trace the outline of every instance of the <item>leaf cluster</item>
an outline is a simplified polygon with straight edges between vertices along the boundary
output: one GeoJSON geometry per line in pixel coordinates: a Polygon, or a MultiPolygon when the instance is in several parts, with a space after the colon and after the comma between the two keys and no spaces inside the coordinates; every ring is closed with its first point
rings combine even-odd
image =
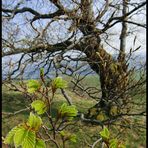
{"type": "Polygon", "coordinates": [[[104,128],[100,133],[100,135],[104,143],[110,148],[125,148],[125,146],[116,139],[112,138],[111,139],[111,135],[108,129],[109,128],[104,127],[104,128]]]}
{"type": "Polygon", "coordinates": [[[46,148],[45,142],[41,139],[37,138],[37,132],[41,126],[42,124],[42,120],[39,116],[35,115],[32,113],[31,112],[28,120],[26,123],[24,123],[20,124],[12,129],[7,135],[5,139],[4,138],[4,143],[7,144],[13,144],[13,142],[16,148],[20,146],[22,146],[22,148],[46,148]]]}
{"type": "Polygon", "coordinates": [[[58,111],[58,117],[65,119],[68,121],[71,121],[76,115],[77,117],[77,112],[78,112],[75,106],[73,105],[70,106],[65,103],[63,104],[62,105],[58,111]]]}

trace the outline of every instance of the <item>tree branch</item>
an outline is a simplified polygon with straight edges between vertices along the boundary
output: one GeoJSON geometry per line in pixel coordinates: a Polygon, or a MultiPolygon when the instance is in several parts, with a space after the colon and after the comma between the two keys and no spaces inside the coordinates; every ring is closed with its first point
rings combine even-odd
{"type": "Polygon", "coordinates": [[[8,112],[2,112],[2,115],[8,115],[9,116],[18,114],[22,112],[27,111],[31,108],[28,107],[27,108],[16,111],[14,113],[8,112]]]}
{"type": "Polygon", "coordinates": [[[117,23],[120,22],[124,21],[124,18],[130,15],[142,7],[146,5],[146,2],[143,2],[143,3],[139,5],[127,13],[119,17],[110,17],[108,21],[105,25],[105,27],[100,31],[103,33],[117,23]],[[116,22],[110,25],[111,22],[115,20],[118,20],[116,22]]]}
{"type": "Polygon", "coordinates": [[[10,9],[6,9],[2,8],[2,12],[7,13],[12,13],[14,17],[16,14],[27,12],[29,12],[34,15],[33,21],[34,21],[38,19],[43,19],[52,18],[56,16],[60,16],[65,14],[65,12],[61,10],[57,10],[56,12],[48,14],[41,14],[38,12],[30,8],[26,7],[25,7],[21,9],[12,10],[10,9]]]}
{"type": "Polygon", "coordinates": [[[123,16],[126,16],[123,18],[122,27],[120,38],[120,50],[119,54],[118,59],[121,63],[121,61],[124,62],[125,62],[125,56],[126,44],[127,30],[127,24],[128,23],[124,22],[128,20],[128,17],[126,15],[128,12],[128,4],[126,0],[123,0],[123,8],[122,12],[123,16]]]}
{"type": "Polygon", "coordinates": [[[124,21],[124,22],[136,25],[140,27],[146,28],[146,24],[142,24],[135,22],[131,21],[127,20],[129,21],[124,21]]]}
{"type": "Polygon", "coordinates": [[[32,47],[24,48],[14,48],[10,50],[5,52],[3,50],[2,54],[2,57],[16,54],[23,53],[30,53],[34,52],[39,53],[45,51],[51,52],[55,52],[58,51],[63,50],[68,47],[71,43],[72,42],[67,40],[65,41],[60,43],[54,44],[56,45],[42,44],[37,44],[30,46],[32,47]]]}
{"type": "Polygon", "coordinates": [[[66,93],[64,89],[61,89],[61,91],[63,95],[67,101],[69,105],[72,105],[72,103],[71,99],[66,93]]]}
{"type": "Polygon", "coordinates": [[[100,14],[96,17],[96,21],[99,21],[104,15],[107,11],[109,6],[109,0],[106,0],[106,3],[104,8],[100,14]]]}
{"type": "Polygon", "coordinates": [[[93,146],[92,144],[91,148],[95,148],[95,145],[103,139],[101,138],[99,139],[93,143],[93,146]]]}

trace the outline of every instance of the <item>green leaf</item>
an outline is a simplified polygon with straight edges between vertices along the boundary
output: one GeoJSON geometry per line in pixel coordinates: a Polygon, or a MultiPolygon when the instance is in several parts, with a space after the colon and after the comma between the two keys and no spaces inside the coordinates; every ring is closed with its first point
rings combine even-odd
{"type": "Polygon", "coordinates": [[[4,141],[5,144],[12,144],[13,142],[13,138],[17,130],[21,128],[17,126],[12,129],[11,130],[7,135],[4,141]]]}
{"type": "Polygon", "coordinates": [[[56,89],[60,88],[64,88],[63,89],[67,87],[67,82],[60,77],[56,77],[52,82],[52,88],[56,89]]]}
{"type": "Polygon", "coordinates": [[[74,142],[75,144],[77,140],[77,138],[75,134],[74,134],[73,133],[70,137],[70,141],[74,142]]]}
{"type": "Polygon", "coordinates": [[[36,100],[34,101],[33,101],[31,105],[32,107],[33,108],[34,108],[38,115],[39,113],[39,115],[45,113],[47,110],[47,106],[44,101],[40,100],[36,100]]]}
{"type": "Polygon", "coordinates": [[[105,127],[104,130],[105,134],[109,139],[110,134],[108,128],[105,127]]]}
{"type": "Polygon", "coordinates": [[[22,148],[35,148],[36,138],[35,131],[32,131],[23,127],[24,126],[16,126],[18,127],[14,127],[8,134],[4,141],[5,144],[10,144],[14,142],[16,148],[19,146],[22,146],[22,148]]]}
{"type": "Polygon", "coordinates": [[[65,103],[63,104],[62,105],[59,110],[58,113],[58,114],[61,118],[65,118],[69,121],[71,121],[73,118],[74,117],[76,116],[78,111],[77,110],[75,106],[73,105],[70,106],[65,103]]]}
{"type": "Polygon", "coordinates": [[[32,128],[35,128],[33,129],[38,130],[40,127],[42,123],[42,119],[38,116],[33,114],[34,113],[30,113],[30,114],[27,124],[29,126],[32,128]]]}
{"type": "Polygon", "coordinates": [[[45,142],[41,139],[36,139],[36,143],[35,148],[46,148],[46,146],[45,142]]]}
{"type": "Polygon", "coordinates": [[[117,144],[116,143],[112,143],[110,146],[110,148],[118,148],[117,144]]]}
{"type": "Polygon", "coordinates": [[[118,147],[118,143],[117,139],[111,139],[109,142],[109,144],[110,148],[117,148],[118,147]]]}
{"type": "Polygon", "coordinates": [[[15,147],[17,147],[21,145],[24,140],[25,136],[26,137],[28,130],[22,127],[18,129],[15,134],[13,139],[14,141],[15,147]]]}
{"type": "Polygon", "coordinates": [[[110,135],[110,134],[107,128],[105,127],[100,133],[101,136],[103,140],[108,140],[110,135]]]}
{"type": "Polygon", "coordinates": [[[22,148],[35,148],[36,138],[35,132],[33,131],[28,130],[25,136],[22,144],[22,148]]]}
{"type": "Polygon", "coordinates": [[[63,131],[58,132],[62,135],[60,136],[64,136],[63,137],[67,134],[63,131]]]}
{"type": "Polygon", "coordinates": [[[41,86],[41,84],[36,80],[29,80],[27,84],[28,91],[29,93],[33,93],[38,90],[41,86]]]}

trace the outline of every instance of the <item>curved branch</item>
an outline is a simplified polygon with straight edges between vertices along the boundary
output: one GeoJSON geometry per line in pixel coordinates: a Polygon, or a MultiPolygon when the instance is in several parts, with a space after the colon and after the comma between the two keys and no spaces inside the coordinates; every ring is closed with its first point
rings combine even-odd
{"type": "Polygon", "coordinates": [[[71,41],[66,40],[65,42],[58,43],[54,45],[44,44],[36,44],[31,46],[33,47],[23,48],[14,48],[8,51],[4,52],[2,52],[2,57],[16,54],[23,53],[30,53],[34,52],[39,53],[45,51],[51,52],[55,52],[60,50],[64,50],[66,48],[70,45],[71,45],[71,41]]]}
{"type": "Polygon", "coordinates": [[[91,148],[95,148],[96,144],[102,140],[102,138],[100,138],[96,141],[95,141],[91,147],[91,148]]]}
{"type": "Polygon", "coordinates": [[[25,7],[21,9],[11,10],[13,9],[6,9],[2,8],[2,12],[7,13],[12,13],[16,14],[25,12],[29,12],[33,14],[34,15],[39,15],[41,14],[36,11],[30,8],[26,7],[25,7]]]}
{"type": "Polygon", "coordinates": [[[106,3],[104,8],[100,14],[96,17],[96,21],[99,21],[104,15],[107,11],[109,6],[109,0],[106,0],[106,3]]]}
{"type": "Polygon", "coordinates": [[[15,9],[17,10],[13,9],[15,10],[10,9],[6,9],[2,8],[2,12],[7,13],[12,13],[14,17],[16,14],[27,12],[29,12],[34,15],[33,21],[38,20],[36,19],[41,19],[42,18],[43,19],[52,18],[56,16],[60,16],[65,14],[66,13],[62,10],[57,10],[56,12],[52,13],[45,14],[41,14],[38,12],[30,8],[26,7],[25,7],[21,9],[15,9]]]}
{"type": "Polygon", "coordinates": [[[123,21],[127,23],[128,23],[139,26],[140,27],[146,28],[146,24],[142,24],[135,22],[131,21],[127,20],[129,21],[123,21]]]}

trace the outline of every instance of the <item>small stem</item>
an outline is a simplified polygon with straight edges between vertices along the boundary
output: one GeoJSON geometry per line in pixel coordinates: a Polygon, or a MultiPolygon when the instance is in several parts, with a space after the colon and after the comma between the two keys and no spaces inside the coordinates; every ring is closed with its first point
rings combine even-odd
{"type": "Polygon", "coordinates": [[[72,105],[72,103],[71,99],[66,93],[64,89],[61,89],[61,91],[63,95],[67,101],[69,105],[72,105]]]}
{"type": "Polygon", "coordinates": [[[104,148],[105,143],[103,141],[101,148],[104,148]]]}
{"type": "Polygon", "coordinates": [[[65,142],[64,137],[62,137],[63,147],[64,148],[65,148],[65,142]]]}
{"type": "Polygon", "coordinates": [[[30,108],[28,107],[23,109],[13,112],[15,113],[7,112],[2,112],[3,115],[8,115],[7,118],[9,116],[18,114],[22,112],[30,110],[30,108]]]}
{"type": "Polygon", "coordinates": [[[59,148],[61,147],[59,145],[56,140],[55,142],[55,139],[52,139],[52,138],[47,131],[47,130],[43,125],[42,127],[44,130],[46,134],[53,143],[55,143],[56,147],[59,148]]]}
{"type": "Polygon", "coordinates": [[[47,111],[46,113],[51,124],[53,129],[53,136],[54,140],[56,137],[56,133],[55,128],[56,130],[55,124],[54,124],[52,119],[50,115],[49,115],[47,111]]]}
{"type": "Polygon", "coordinates": [[[102,140],[102,138],[99,139],[93,143],[93,144],[91,148],[94,148],[96,144],[102,140]]]}

